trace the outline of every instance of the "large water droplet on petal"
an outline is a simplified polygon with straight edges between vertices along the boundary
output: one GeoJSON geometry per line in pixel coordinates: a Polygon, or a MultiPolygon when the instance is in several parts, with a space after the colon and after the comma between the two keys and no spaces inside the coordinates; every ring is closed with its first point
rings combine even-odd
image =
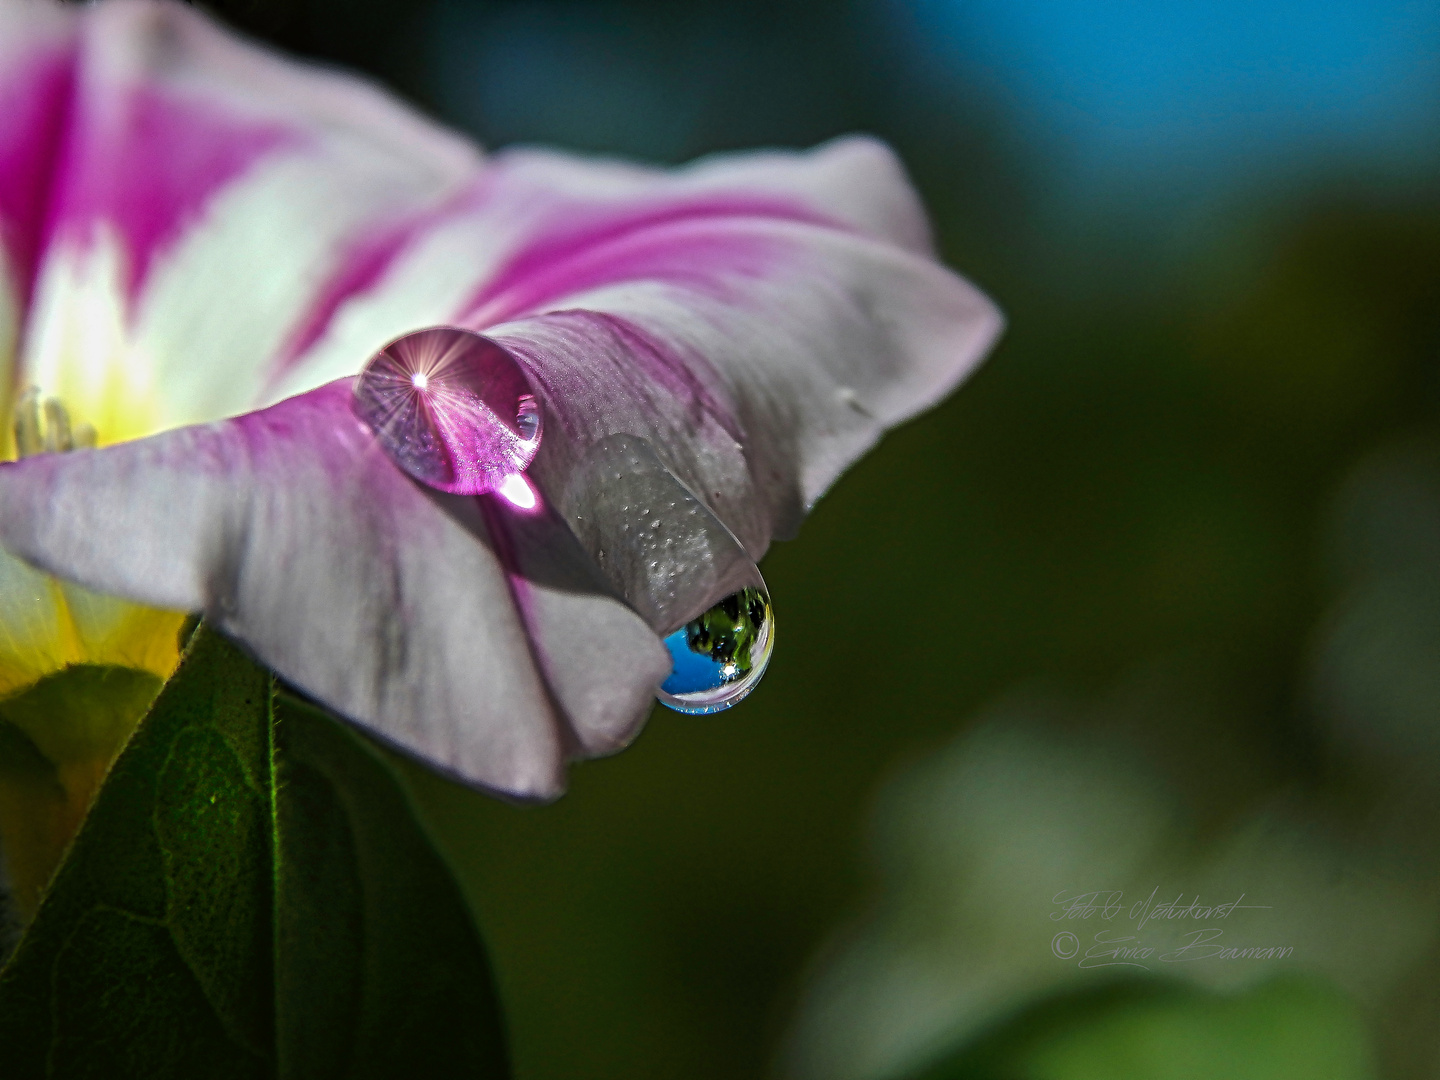
{"type": "Polygon", "coordinates": [[[773,650],[775,623],[769,596],[762,584],[733,593],[664,639],[675,666],[656,696],[665,705],[682,712],[697,714],[718,712],[739,702],[758,684],[767,667],[773,650]]]}
{"type": "Polygon", "coordinates": [[[616,588],[664,639],[676,665],[657,696],[667,706],[688,713],[715,713],[737,703],[758,684],[773,651],[775,624],[769,594],[758,568],[738,540],[693,493],[663,465],[648,442],[638,437],[617,434],[592,445],[569,480],[561,509],[578,537],[616,588]]]}
{"type": "Polygon", "coordinates": [[[498,490],[529,466],[540,446],[542,414],[524,370],[507,350],[482,335],[456,328],[436,327],[413,332],[395,340],[374,356],[354,383],[354,412],[372,429],[388,456],[405,472],[426,485],[452,494],[473,495],[498,490]]]}

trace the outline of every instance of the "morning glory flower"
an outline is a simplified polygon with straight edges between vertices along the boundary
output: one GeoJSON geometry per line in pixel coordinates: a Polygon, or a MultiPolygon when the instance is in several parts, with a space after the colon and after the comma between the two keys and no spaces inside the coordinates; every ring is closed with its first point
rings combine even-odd
{"type": "MultiPolygon", "coordinates": [[[[672,542],[663,590],[613,542],[638,511],[628,500],[649,481],[674,484],[668,508],[731,538],[755,561],[886,428],[937,402],[976,364],[1000,329],[994,306],[934,259],[923,212],[892,153],[871,138],[843,138],[812,151],[720,155],[671,171],[525,148],[487,156],[360,79],[291,62],[238,40],[181,4],[112,0],[84,8],[0,0],[0,231],[4,246],[0,350],[12,410],[22,391],[92,447],[28,454],[0,467],[0,543],[14,558],[0,576],[0,635],[42,654],[56,604],[31,587],[47,573],[138,626],[132,644],[197,610],[295,686],[376,735],[466,782],[528,798],[558,794],[566,760],[612,752],[634,737],[672,665],[656,611],[719,600],[709,555],[672,542]],[[469,332],[532,398],[530,419],[511,417],[513,470],[474,486],[425,482],[357,392],[356,377],[389,343],[435,327],[469,332]],[[24,588],[5,587],[6,575],[33,575],[24,588]]],[[[74,662],[75,648],[31,665],[74,662]]],[[[162,669],[174,656],[136,660],[162,669]]]]}

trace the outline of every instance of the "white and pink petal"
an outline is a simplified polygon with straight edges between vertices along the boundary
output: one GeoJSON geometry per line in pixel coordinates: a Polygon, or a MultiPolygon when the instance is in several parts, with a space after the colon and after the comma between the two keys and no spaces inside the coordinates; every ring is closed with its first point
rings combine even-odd
{"type": "MultiPolygon", "coordinates": [[[[19,326],[21,379],[59,395],[112,442],[163,430],[149,439],[0,466],[0,544],[45,569],[92,588],[162,607],[202,611],[296,685],[367,728],[470,782],[531,797],[559,791],[565,759],[610,751],[634,736],[669,661],[653,630],[616,597],[576,538],[581,520],[610,522],[632,511],[583,476],[595,448],[616,435],[640,442],[758,558],[886,428],[937,402],[979,361],[1001,327],[990,301],[932,259],[924,215],[892,154],[872,139],[844,139],[811,152],[721,156],[673,172],[522,150],[488,159],[352,78],[295,67],[229,39],[201,16],[172,4],[113,0],[58,20],[48,6],[33,24],[61,44],[77,88],[46,189],[58,213],[27,257],[23,199],[0,200],[19,326]],[[430,492],[399,471],[350,408],[350,379],[387,339],[432,325],[457,325],[491,335],[525,366],[545,414],[545,437],[529,473],[544,503],[528,516],[492,496],[470,499],[430,492]],[[148,158],[200,174],[150,208],[126,186],[148,158]]],[[[673,606],[692,610],[727,579],[696,566],[673,606]]]]}
{"type": "Polygon", "coordinates": [[[95,589],[163,608],[200,611],[292,683],[385,739],[470,782],[529,798],[558,794],[567,758],[615,750],[632,736],[669,666],[668,654],[643,621],[612,594],[564,524],[546,515],[516,515],[498,501],[442,495],[417,485],[393,466],[351,410],[349,383],[342,381],[237,419],[185,428],[107,449],[30,457],[3,470],[0,536],[9,551],[95,589]]]}
{"type": "Polygon", "coordinates": [[[24,315],[19,379],[61,399],[107,443],[253,408],[262,395],[276,357],[310,317],[319,284],[352,263],[356,235],[396,226],[449,200],[473,181],[481,160],[471,145],[425,123],[407,109],[360,80],[287,62],[230,37],[207,19],[177,4],[120,0],[61,13],[58,5],[9,1],[3,14],[12,42],[24,42],[0,74],[0,110],[23,117],[0,147],[0,213],[11,292],[24,315]]]}

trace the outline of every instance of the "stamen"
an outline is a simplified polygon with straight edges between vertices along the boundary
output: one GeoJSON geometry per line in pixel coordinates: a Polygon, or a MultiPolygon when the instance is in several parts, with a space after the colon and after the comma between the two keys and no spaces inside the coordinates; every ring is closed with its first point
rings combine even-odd
{"type": "Polygon", "coordinates": [[[45,452],[64,452],[79,448],[94,448],[97,442],[96,432],[92,425],[84,423],[72,427],[68,411],[61,401],[54,398],[42,399],[37,387],[29,387],[19,395],[14,410],[14,431],[18,457],[22,458],[45,452]]]}
{"type": "Polygon", "coordinates": [[[50,398],[44,402],[44,410],[46,425],[44,436],[44,444],[46,452],[62,452],[73,449],[73,444],[68,413],[57,399],[50,398]]]}
{"type": "Polygon", "coordinates": [[[18,456],[22,458],[43,452],[44,448],[39,409],[40,396],[38,388],[30,387],[21,393],[17,401],[14,412],[14,431],[18,456]]]}

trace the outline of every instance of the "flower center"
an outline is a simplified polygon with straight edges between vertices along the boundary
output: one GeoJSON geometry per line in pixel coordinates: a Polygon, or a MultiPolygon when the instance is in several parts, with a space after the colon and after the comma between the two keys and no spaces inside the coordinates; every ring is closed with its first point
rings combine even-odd
{"type": "Polygon", "coordinates": [[[72,425],[68,410],[57,398],[42,398],[39,389],[32,386],[21,393],[14,408],[13,427],[18,457],[22,458],[45,452],[63,452],[83,448],[94,448],[97,443],[95,428],[87,423],[72,425]]]}

